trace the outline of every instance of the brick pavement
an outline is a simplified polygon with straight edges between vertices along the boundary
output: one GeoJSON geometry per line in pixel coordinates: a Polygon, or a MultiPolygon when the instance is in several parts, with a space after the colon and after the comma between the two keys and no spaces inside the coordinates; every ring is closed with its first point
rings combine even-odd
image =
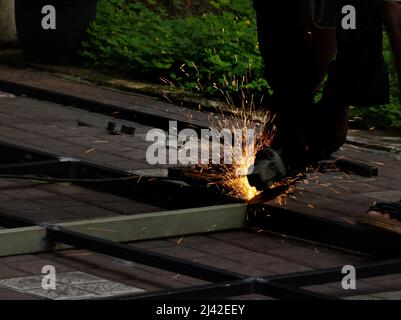
{"type": "MultiPolygon", "coordinates": [[[[130,123],[138,129],[135,138],[124,136],[111,136],[105,132],[105,124],[112,118],[74,108],[23,97],[6,96],[0,97],[0,140],[37,149],[79,158],[127,170],[149,169],[142,151],[148,147],[143,135],[151,128],[137,123],[130,123]],[[77,118],[94,123],[94,127],[77,126],[77,118]]],[[[171,255],[257,277],[303,271],[366,262],[370,259],[263,233],[252,233],[239,231],[205,235],[198,235],[175,239],[165,239],[135,243],[131,245],[166,253],[171,255]]],[[[397,155],[346,146],[339,154],[374,163],[383,163],[380,178],[369,179],[337,173],[315,176],[308,184],[300,185],[295,195],[289,198],[286,206],[308,213],[336,219],[350,219],[365,210],[368,205],[385,197],[390,200],[398,198],[400,178],[398,164],[400,159],[397,155]]],[[[40,185],[30,182],[0,180],[0,210],[16,210],[23,215],[40,219],[66,220],[104,215],[128,214],[163,210],[154,206],[142,203],[134,203],[125,199],[111,197],[74,186],[62,185],[40,185]]],[[[205,282],[141,265],[129,263],[80,250],[68,250],[63,252],[0,258],[0,277],[10,278],[39,275],[43,264],[55,264],[62,272],[79,271],[150,291],[196,285],[205,282]]],[[[385,292],[396,291],[401,285],[395,279],[368,281],[364,289],[369,292],[374,289],[385,292]]],[[[328,292],[338,295],[348,295],[335,284],[312,289],[322,292],[328,292]]],[[[0,298],[33,298],[0,287],[0,298]]]]}

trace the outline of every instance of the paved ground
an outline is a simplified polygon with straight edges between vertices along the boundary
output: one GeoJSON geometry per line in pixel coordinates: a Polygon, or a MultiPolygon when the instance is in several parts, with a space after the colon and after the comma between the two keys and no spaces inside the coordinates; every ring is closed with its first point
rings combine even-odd
{"type": "MultiPolygon", "coordinates": [[[[137,123],[129,123],[137,128],[136,137],[108,135],[104,127],[111,117],[25,97],[18,97],[0,92],[0,142],[7,142],[72,157],[76,157],[127,170],[149,169],[144,156],[147,145],[143,135],[151,128],[137,123]],[[77,118],[92,123],[92,127],[77,126],[77,118]]],[[[166,239],[133,243],[137,247],[145,248],[252,276],[264,276],[288,273],[367,262],[371,259],[293,240],[266,233],[234,231],[207,235],[198,235],[175,239],[166,239]]],[[[83,272],[78,275],[86,279],[83,283],[60,283],[60,289],[51,298],[94,296],[94,282],[99,291],[99,283],[108,283],[102,287],[105,292],[117,294],[138,289],[149,291],[189,286],[204,283],[198,280],[149,267],[110,258],[80,250],[68,250],[63,252],[0,258],[0,299],[14,298],[23,299],[39,298],[46,295],[36,289],[38,278],[29,277],[39,276],[43,265],[53,264],[60,274],[83,272]],[[92,279],[91,275],[99,278],[92,279]]],[[[380,167],[380,177],[369,179],[337,172],[323,175],[313,174],[306,184],[299,185],[296,193],[288,197],[285,206],[307,213],[353,223],[355,216],[364,212],[376,200],[398,200],[401,196],[401,174],[399,168],[400,155],[348,145],[337,154],[372,163],[380,167]]],[[[94,217],[137,213],[164,210],[155,206],[99,193],[70,185],[39,185],[34,183],[0,179],[0,209],[38,220],[72,220],[94,217]]],[[[392,276],[358,282],[359,291],[347,292],[339,288],[339,283],[309,289],[320,292],[342,296],[383,292],[392,292],[375,298],[381,299],[399,297],[401,278],[392,276]]],[[[156,100],[140,96],[141,102],[150,104],[156,100]]],[[[208,118],[204,115],[199,115],[200,121],[208,118]]],[[[177,113],[165,115],[173,118],[177,113]]],[[[91,87],[91,94],[98,91],[91,87]]],[[[256,295],[248,298],[261,299],[256,295]]],[[[131,94],[129,99],[136,99],[131,94]]],[[[81,90],[79,94],[87,94],[81,90]]]]}

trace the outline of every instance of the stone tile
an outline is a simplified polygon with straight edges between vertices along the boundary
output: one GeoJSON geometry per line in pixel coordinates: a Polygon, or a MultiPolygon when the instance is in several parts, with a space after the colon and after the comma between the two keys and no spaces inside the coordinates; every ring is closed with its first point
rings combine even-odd
{"type": "Polygon", "coordinates": [[[41,288],[26,290],[25,292],[30,294],[49,299],[54,300],[87,299],[92,298],[96,296],[95,294],[75,287],[62,285],[57,285],[56,290],[48,290],[41,288]]]}
{"type": "Polygon", "coordinates": [[[34,188],[30,189],[26,188],[27,189],[19,190],[13,190],[3,191],[2,194],[9,195],[15,198],[27,200],[35,200],[35,199],[49,196],[52,193],[47,192],[47,191],[34,188]]]}
{"type": "Polygon", "coordinates": [[[199,251],[210,254],[221,256],[234,256],[245,255],[253,252],[246,249],[240,248],[238,246],[227,243],[215,241],[211,242],[192,243],[186,244],[186,247],[198,250],[199,251]]]}
{"type": "MultiPolygon", "coordinates": [[[[0,280],[0,285],[19,294],[27,294],[44,298],[57,300],[58,299],[64,300],[69,299],[87,299],[95,297],[105,297],[126,294],[133,294],[144,293],[143,289],[138,288],[100,278],[93,275],[81,272],[71,272],[67,273],[61,273],[56,275],[56,289],[42,289],[42,276],[23,277],[0,280]]],[[[0,289],[0,299],[1,297],[1,287],[0,289]]]]}
{"type": "Polygon", "coordinates": [[[379,297],[376,296],[378,295],[358,295],[356,296],[351,296],[342,298],[342,299],[347,300],[364,301],[382,300],[386,300],[379,297]]]}
{"type": "Polygon", "coordinates": [[[77,285],[86,283],[87,284],[97,282],[95,283],[105,282],[108,280],[104,279],[103,279],[87,273],[76,271],[75,272],[61,273],[57,274],[57,282],[58,282],[65,285],[77,285]]]}
{"type": "Polygon", "coordinates": [[[18,263],[27,261],[38,260],[38,258],[36,255],[30,254],[26,254],[28,255],[22,255],[5,257],[1,257],[0,260],[0,264],[8,264],[12,266],[14,263],[18,263]]]}
{"type": "Polygon", "coordinates": [[[401,300],[401,291],[395,291],[391,292],[385,292],[371,295],[374,297],[374,298],[386,300],[401,300]]]}
{"type": "Polygon", "coordinates": [[[22,277],[6,279],[0,280],[0,285],[13,289],[24,291],[32,289],[37,289],[42,287],[42,277],[40,276],[31,276],[27,277],[22,277]]]}
{"type": "Polygon", "coordinates": [[[280,275],[287,274],[302,272],[307,271],[311,271],[312,269],[310,267],[295,263],[291,262],[283,262],[285,263],[273,264],[267,264],[259,265],[258,267],[263,270],[265,270],[272,273],[280,275]]]}
{"type": "Polygon", "coordinates": [[[193,244],[199,245],[204,244],[210,242],[214,243],[218,242],[216,240],[211,238],[207,235],[195,235],[191,236],[188,236],[172,238],[168,239],[168,241],[176,245],[190,246],[193,244]]]}
{"type": "Polygon", "coordinates": [[[241,254],[236,254],[224,255],[225,258],[241,263],[242,265],[255,266],[263,267],[263,266],[275,264],[282,264],[286,263],[286,261],[278,257],[273,256],[266,254],[251,252],[247,252],[249,253],[241,254]]]}
{"type": "Polygon", "coordinates": [[[81,206],[82,202],[71,199],[67,197],[64,197],[61,195],[57,196],[54,196],[50,197],[35,199],[34,198],[34,202],[41,204],[39,205],[44,205],[48,207],[55,208],[63,208],[81,206]]]}
{"type": "Polygon", "coordinates": [[[65,208],[64,210],[70,213],[76,217],[76,218],[80,218],[84,219],[102,217],[110,217],[120,215],[119,213],[113,212],[110,210],[106,210],[95,206],[87,205],[81,205],[83,206],[71,207],[65,208]]]}
{"type": "Polygon", "coordinates": [[[38,223],[39,222],[52,222],[63,221],[76,220],[76,216],[64,210],[57,208],[39,208],[36,210],[28,210],[22,211],[18,213],[18,216],[26,218],[34,221],[38,223]]]}
{"type": "Polygon", "coordinates": [[[47,265],[51,265],[55,267],[57,273],[62,272],[68,272],[73,270],[69,267],[64,265],[53,261],[41,259],[16,263],[12,264],[12,267],[16,267],[15,268],[34,275],[40,275],[42,272],[42,268],[47,265]]]}
{"type": "Polygon", "coordinates": [[[155,248],[152,251],[161,253],[162,254],[170,256],[177,257],[184,259],[189,259],[189,260],[207,256],[209,254],[201,251],[188,248],[181,246],[177,246],[175,247],[155,248]]]}
{"type": "Polygon", "coordinates": [[[17,277],[27,276],[30,274],[19,270],[18,270],[14,268],[1,265],[0,266],[0,279],[16,278],[17,277]]]}
{"type": "Polygon", "coordinates": [[[174,245],[170,242],[167,240],[149,240],[147,241],[133,242],[129,244],[137,248],[146,249],[162,248],[169,247],[173,247],[174,245]]]}
{"type": "Polygon", "coordinates": [[[5,201],[0,203],[0,209],[2,209],[10,211],[16,211],[33,210],[37,210],[45,207],[41,205],[32,201],[26,200],[12,200],[10,201],[5,201]]]}
{"type": "Polygon", "coordinates": [[[220,268],[229,270],[243,266],[244,265],[240,263],[232,260],[222,258],[215,256],[206,256],[208,257],[196,258],[198,259],[193,259],[193,261],[198,263],[208,265],[216,268],[220,268]]]}
{"type": "Polygon", "coordinates": [[[124,294],[137,294],[146,292],[143,289],[131,287],[123,284],[107,281],[101,281],[103,282],[87,283],[75,285],[74,287],[82,290],[90,292],[98,296],[114,296],[124,294]]]}
{"type": "Polygon", "coordinates": [[[29,294],[16,292],[16,291],[4,288],[0,288],[0,299],[1,301],[16,300],[37,300],[41,298],[39,298],[29,294]]]}

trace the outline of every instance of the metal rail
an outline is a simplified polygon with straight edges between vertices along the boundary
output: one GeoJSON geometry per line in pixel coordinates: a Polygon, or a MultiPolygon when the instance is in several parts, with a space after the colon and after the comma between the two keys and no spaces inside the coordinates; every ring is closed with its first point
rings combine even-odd
{"type": "MultiPolygon", "coordinates": [[[[223,298],[255,293],[281,299],[330,299],[331,297],[302,289],[305,285],[322,284],[340,280],[342,276],[340,269],[327,269],[310,272],[263,278],[254,278],[244,275],[145,250],[77,232],[67,230],[59,226],[44,223],[39,225],[47,230],[47,237],[50,242],[60,243],[143,264],[204,280],[212,283],[208,285],[184,289],[126,297],[124,299],[174,299],[223,298]]],[[[375,232],[348,225],[306,215],[281,208],[262,206],[269,211],[267,217],[266,210],[262,211],[261,205],[254,205],[249,217],[249,225],[255,227],[288,234],[293,236],[355,251],[360,251],[381,257],[396,256],[401,255],[393,251],[401,248],[400,237],[380,233],[380,238],[375,232]]],[[[57,156],[50,157],[46,154],[40,154],[33,157],[36,161],[19,164],[12,164],[12,157],[7,163],[0,167],[0,174],[9,171],[16,174],[26,173],[39,168],[41,174],[46,173],[46,167],[50,164],[51,170],[60,169],[59,174],[69,174],[73,176],[81,176],[82,172],[94,178],[101,177],[119,177],[129,174],[121,171],[84,162],[61,162],[59,167],[57,156]]],[[[358,277],[371,277],[401,273],[401,260],[388,260],[357,267],[358,277]]],[[[23,227],[36,225],[33,221],[8,214],[0,214],[0,223],[7,227],[23,227]]],[[[113,193],[126,188],[126,181],[107,186],[113,193]]],[[[16,152],[20,155],[31,151],[17,148],[16,152]]],[[[89,184],[85,187],[97,188],[89,184]]],[[[133,189],[128,188],[131,194],[133,189]]]]}
{"type": "Polygon", "coordinates": [[[321,243],[326,245],[344,249],[359,253],[363,253],[371,256],[388,259],[401,257],[401,237],[397,234],[381,232],[360,227],[356,225],[343,223],[298,212],[284,208],[264,204],[259,205],[254,205],[249,208],[248,222],[248,226],[288,235],[310,241],[321,243]]]}

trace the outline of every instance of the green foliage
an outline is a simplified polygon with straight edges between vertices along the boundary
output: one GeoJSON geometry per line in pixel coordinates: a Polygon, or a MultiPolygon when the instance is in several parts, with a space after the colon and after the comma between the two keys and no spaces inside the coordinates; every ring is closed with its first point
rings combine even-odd
{"type": "MultiPolygon", "coordinates": [[[[100,0],[97,19],[90,28],[91,37],[84,45],[82,55],[91,66],[127,72],[133,76],[155,81],[165,78],[183,88],[190,90],[200,90],[208,94],[218,94],[218,88],[235,89],[234,79],[247,78],[248,89],[260,89],[267,84],[263,79],[263,66],[257,44],[257,35],[251,1],[245,0],[210,0],[209,4],[215,11],[196,16],[192,15],[183,17],[171,18],[163,7],[150,9],[141,3],[124,0],[100,0]]],[[[176,6],[181,0],[177,0],[176,6]]]]}
{"type": "Polygon", "coordinates": [[[366,108],[353,108],[351,111],[351,115],[355,117],[356,121],[353,123],[363,128],[369,128],[373,127],[379,129],[386,129],[401,130],[401,104],[400,93],[397,76],[396,68],[390,43],[388,37],[385,35],[384,48],[384,56],[389,68],[391,77],[390,100],[390,104],[388,105],[366,108]]]}
{"type": "MultiPolygon", "coordinates": [[[[90,38],[84,45],[84,49],[81,53],[89,66],[116,71],[130,76],[156,82],[162,79],[186,90],[201,91],[208,95],[218,95],[221,88],[232,93],[244,87],[252,92],[266,92],[267,84],[264,78],[264,69],[258,46],[255,16],[250,0],[99,0],[97,18],[90,28],[90,38]]],[[[401,107],[395,67],[389,42],[386,37],[384,53],[392,75],[391,98],[391,105],[369,108],[354,108],[351,114],[359,119],[355,124],[365,127],[401,129],[401,107]]]]}

